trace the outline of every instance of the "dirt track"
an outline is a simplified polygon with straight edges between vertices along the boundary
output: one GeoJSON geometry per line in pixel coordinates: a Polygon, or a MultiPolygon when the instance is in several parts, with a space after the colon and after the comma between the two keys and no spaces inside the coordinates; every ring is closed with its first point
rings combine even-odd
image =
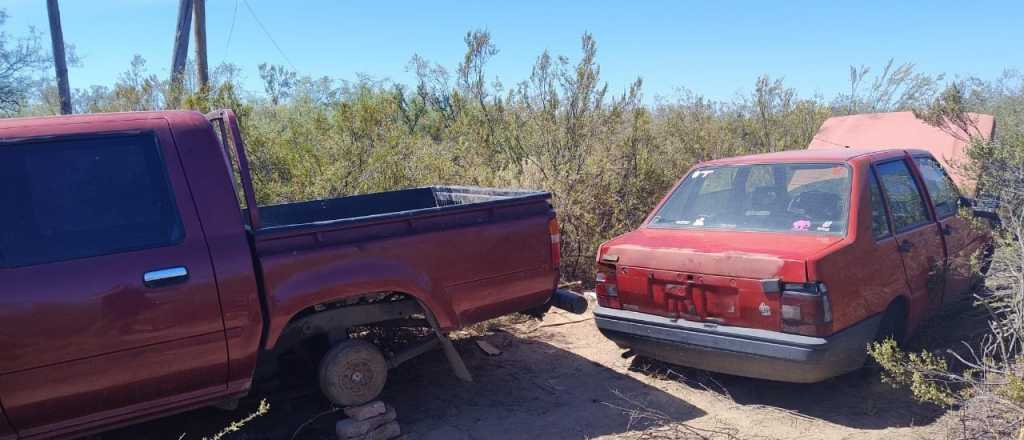
{"type": "MultiPolygon", "coordinates": [[[[578,316],[552,310],[543,321],[509,322],[474,336],[465,336],[456,343],[476,380],[464,385],[452,376],[440,352],[428,354],[393,370],[382,399],[396,406],[403,430],[417,439],[551,439],[712,438],[823,439],[942,438],[951,419],[939,408],[914,402],[906,392],[894,390],[876,377],[857,373],[814,385],[795,385],[734,377],[663,365],[643,359],[621,359],[621,350],[598,334],[590,315],[578,316]],[[483,338],[504,352],[490,358],[475,346],[474,338],[483,338]]],[[[269,395],[271,412],[228,438],[249,439],[290,438],[298,426],[329,407],[309,386],[290,386],[269,395]]],[[[182,432],[196,440],[247,414],[257,404],[247,400],[234,412],[204,409],[107,434],[102,439],[177,439],[182,432]]],[[[941,317],[917,341],[932,344],[955,340],[979,319],[967,317],[954,326],[941,317]]],[[[332,439],[331,428],[337,416],[330,413],[307,425],[296,439],[332,439]]]]}

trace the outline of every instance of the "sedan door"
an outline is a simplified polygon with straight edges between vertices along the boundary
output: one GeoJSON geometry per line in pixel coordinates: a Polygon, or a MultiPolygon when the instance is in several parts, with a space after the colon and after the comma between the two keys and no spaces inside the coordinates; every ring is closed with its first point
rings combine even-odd
{"type": "Polygon", "coordinates": [[[881,162],[874,166],[886,198],[898,251],[901,255],[910,290],[910,318],[912,326],[928,315],[934,312],[942,303],[944,279],[944,269],[946,255],[940,228],[933,220],[922,190],[907,161],[903,158],[881,162]]]}
{"type": "Polygon", "coordinates": [[[931,155],[914,155],[914,161],[919,170],[942,231],[948,253],[945,269],[944,303],[953,303],[968,297],[971,291],[971,284],[975,270],[973,262],[977,261],[985,241],[985,232],[981,226],[973,224],[958,214],[961,197],[955,185],[941,165],[931,155]]]}

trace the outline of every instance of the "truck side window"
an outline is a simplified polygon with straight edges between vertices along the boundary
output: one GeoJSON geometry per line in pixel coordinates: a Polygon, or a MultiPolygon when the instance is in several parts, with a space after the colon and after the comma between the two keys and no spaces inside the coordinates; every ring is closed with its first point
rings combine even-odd
{"type": "Polygon", "coordinates": [[[891,235],[889,220],[886,211],[879,184],[873,172],[871,172],[869,185],[870,189],[872,216],[872,232],[875,240],[881,240],[891,235]]]}
{"type": "Polygon", "coordinates": [[[927,206],[906,162],[902,160],[896,160],[879,164],[876,169],[887,199],[892,216],[893,227],[897,233],[914,228],[930,221],[927,206]]]}
{"type": "Polygon", "coordinates": [[[0,147],[0,205],[5,213],[0,218],[0,266],[15,267],[89,257],[175,244],[184,238],[184,231],[173,197],[162,156],[153,133],[71,139],[32,141],[0,147]]]}
{"type": "Polygon", "coordinates": [[[921,172],[926,187],[936,212],[937,217],[944,218],[956,213],[958,208],[958,202],[960,195],[952,181],[940,164],[934,158],[928,157],[915,157],[914,160],[921,172]]]}

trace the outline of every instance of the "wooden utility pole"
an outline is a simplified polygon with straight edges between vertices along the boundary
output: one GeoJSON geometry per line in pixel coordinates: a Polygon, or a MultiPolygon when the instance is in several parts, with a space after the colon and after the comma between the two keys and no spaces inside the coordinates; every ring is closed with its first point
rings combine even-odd
{"type": "Polygon", "coordinates": [[[58,0],[47,0],[47,5],[53,56],[56,73],[60,103],[60,108],[61,114],[72,114],[72,107],[63,36],[59,10],[58,0]]]}
{"type": "Polygon", "coordinates": [[[196,64],[199,87],[204,93],[209,91],[209,74],[207,60],[206,28],[205,7],[205,0],[193,0],[194,4],[194,32],[196,55],[196,64]]]}
{"type": "Polygon", "coordinates": [[[180,0],[173,52],[170,85],[170,100],[167,107],[174,108],[179,106],[180,97],[183,86],[183,79],[186,65],[189,39],[189,33],[191,25],[193,0],[180,0]]]}

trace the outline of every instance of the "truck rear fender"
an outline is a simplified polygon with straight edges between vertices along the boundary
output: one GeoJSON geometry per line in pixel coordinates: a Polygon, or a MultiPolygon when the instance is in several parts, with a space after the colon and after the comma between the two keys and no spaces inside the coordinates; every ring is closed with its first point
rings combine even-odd
{"type": "Polygon", "coordinates": [[[264,348],[268,350],[273,348],[287,325],[304,311],[314,309],[318,306],[366,296],[370,294],[385,292],[402,293],[415,299],[434,315],[442,329],[447,330],[457,326],[451,306],[443,297],[441,290],[425,272],[397,261],[377,258],[362,258],[358,260],[334,261],[321,266],[293,272],[291,278],[277,282],[267,280],[267,294],[270,319],[264,348]]]}

